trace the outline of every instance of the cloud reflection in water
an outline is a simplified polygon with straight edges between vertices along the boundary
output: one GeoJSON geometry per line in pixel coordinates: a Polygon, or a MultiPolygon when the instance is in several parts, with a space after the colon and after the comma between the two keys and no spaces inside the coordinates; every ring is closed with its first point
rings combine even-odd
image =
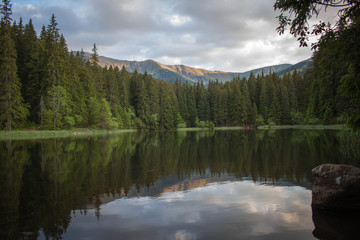
{"type": "Polygon", "coordinates": [[[220,239],[288,239],[312,239],[313,224],[311,218],[311,191],[307,189],[297,186],[290,187],[261,185],[250,181],[215,183],[187,191],[180,191],[163,193],[160,197],[121,198],[101,206],[99,222],[95,216],[95,210],[90,210],[87,216],[78,215],[74,218],[65,235],[63,235],[64,239],[74,238],[79,239],[95,239],[99,236],[106,237],[105,239],[116,239],[120,237],[126,239],[220,239]]]}

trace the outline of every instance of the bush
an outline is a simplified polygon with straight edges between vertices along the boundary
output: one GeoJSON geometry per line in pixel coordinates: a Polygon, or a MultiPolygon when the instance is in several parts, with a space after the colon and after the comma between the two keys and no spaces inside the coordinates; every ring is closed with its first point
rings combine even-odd
{"type": "Polygon", "coordinates": [[[215,126],[213,122],[211,120],[209,123],[209,129],[212,130],[213,130],[215,126]]]}
{"type": "Polygon", "coordinates": [[[257,115],[256,119],[255,120],[255,125],[258,126],[263,126],[265,123],[264,119],[262,115],[257,115]]]}
{"type": "Polygon", "coordinates": [[[140,118],[136,117],[134,120],[134,123],[137,129],[145,129],[146,127],[142,120],[140,118]]]}
{"type": "Polygon", "coordinates": [[[271,126],[276,126],[276,123],[271,119],[273,118],[269,118],[267,121],[269,128],[273,127],[271,126]]]}
{"type": "Polygon", "coordinates": [[[208,127],[208,123],[207,125],[205,121],[200,121],[199,120],[198,127],[203,128],[204,128],[208,127]]]}
{"type": "Polygon", "coordinates": [[[69,116],[65,116],[64,119],[64,127],[68,128],[72,128],[75,124],[75,120],[74,117],[69,116]]]}
{"type": "Polygon", "coordinates": [[[291,116],[291,120],[293,124],[298,125],[302,124],[304,121],[304,116],[302,113],[298,112],[294,112],[293,110],[290,114],[291,116]]]}
{"type": "Polygon", "coordinates": [[[308,124],[313,125],[317,125],[322,123],[322,121],[318,118],[314,117],[307,120],[307,122],[308,124]]]}

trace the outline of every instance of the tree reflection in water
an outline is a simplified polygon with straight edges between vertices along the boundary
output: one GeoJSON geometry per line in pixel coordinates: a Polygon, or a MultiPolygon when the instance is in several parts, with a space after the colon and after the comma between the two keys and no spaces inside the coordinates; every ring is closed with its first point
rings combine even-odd
{"type": "Polygon", "coordinates": [[[158,196],[165,191],[185,190],[210,182],[247,179],[257,182],[280,185],[298,185],[309,187],[312,181],[311,169],[322,163],[349,163],[360,162],[344,155],[343,133],[338,131],[314,131],[294,130],[252,131],[234,131],[154,132],[143,132],[104,136],[44,139],[34,140],[0,141],[0,232],[0,239],[24,238],[37,239],[41,230],[47,238],[60,239],[72,221],[71,214],[74,210],[86,216],[89,208],[97,208],[97,217],[101,218],[101,204],[125,196],[158,196]]]}

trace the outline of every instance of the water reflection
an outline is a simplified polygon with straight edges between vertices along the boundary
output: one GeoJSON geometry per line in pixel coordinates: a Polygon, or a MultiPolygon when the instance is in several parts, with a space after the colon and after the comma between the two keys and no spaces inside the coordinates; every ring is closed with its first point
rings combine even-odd
{"type": "Polygon", "coordinates": [[[355,239],[359,238],[359,221],[360,223],[359,211],[350,210],[341,212],[342,211],[338,211],[326,210],[313,207],[312,210],[312,216],[315,228],[312,234],[319,239],[339,239],[337,240],[346,239],[355,239]]]}
{"type": "MultiPolygon", "coordinates": [[[[107,206],[124,201],[139,201],[148,199],[150,204],[164,200],[164,191],[172,196],[174,190],[179,194],[188,194],[181,191],[200,191],[194,189],[210,189],[216,185],[207,186],[211,183],[249,179],[253,182],[237,182],[237,184],[264,183],[271,186],[271,192],[281,186],[300,186],[309,187],[312,181],[310,169],[324,162],[334,163],[356,161],[343,156],[341,131],[306,131],[288,130],[271,132],[267,131],[191,132],[171,132],[129,133],[109,136],[64,138],[21,141],[0,141],[0,239],[15,239],[19,238],[34,239],[44,237],[57,239],[65,236],[72,229],[82,232],[84,226],[79,226],[78,219],[84,219],[82,223],[94,221],[84,216],[96,216],[94,224],[105,224],[107,206]],[[159,198],[142,198],[128,199],[132,197],[145,197],[147,196],[159,198]]],[[[231,207],[223,210],[223,218],[229,223],[239,217],[231,207]]],[[[211,216],[214,212],[211,207],[217,208],[221,205],[203,204],[209,208],[200,213],[211,218],[214,229],[218,223],[211,216]]],[[[196,236],[191,233],[181,229],[174,233],[180,236],[196,236]]],[[[258,222],[251,220],[252,225],[265,224],[260,217],[264,212],[257,212],[258,222]]],[[[289,220],[295,217],[286,211],[282,217],[289,220]]],[[[240,197],[254,197],[247,194],[237,192],[240,197]]],[[[246,205],[246,209],[258,209],[257,206],[246,205]]],[[[177,203],[187,208],[186,204],[177,199],[177,203]]],[[[183,209],[188,217],[195,216],[183,209]]],[[[142,217],[138,220],[134,216],[132,221],[141,221],[142,217]]],[[[202,205],[198,200],[194,207],[202,205]]],[[[196,225],[200,229],[209,227],[196,225]]],[[[244,226],[250,223],[240,222],[244,226]]],[[[258,228],[267,229],[267,225],[258,228]]],[[[256,184],[256,189],[263,187],[256,184]]],[[[130,223],[129,218],[124,224],[130,223]]]]}
{"type": "MultiPolygon", "coordinates": [[[[285,239],[290,236],[294,239],[312,239],[311,232],[313,228],[311,221],[302,221],[306,218],[311,218],[311,210],[309,206],[311,201],[310,191],[300,187],[267,186],[248,181],[236,182],[214,183],[201,188],[197,188],[183,192],[178,191],[165,193],[159,197],[123,198],[110,202],[101,206],[101,224],[97,223],[96,219],[86,217],[76,211],[71,225],[63,237],[70,239],[116,239],[120,237],[124,239],[257,239],[261,238],[272,239],[285,239]]],[[[90,210],[88,214],[94,214],[96,210],[90,210]]]]}

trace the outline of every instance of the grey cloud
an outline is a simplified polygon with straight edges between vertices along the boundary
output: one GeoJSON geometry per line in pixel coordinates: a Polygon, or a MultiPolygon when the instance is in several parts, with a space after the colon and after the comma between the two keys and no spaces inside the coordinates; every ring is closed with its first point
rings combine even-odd
{"type": "Polygon", "coordinates": [[[93,42],[97,43],[99,53],[112,57],[122,59],[130,58],[135,59],[156,59],[179,58],[182,64],[197,66],[209,66],[218,70],[231,71],[247,70],[255,66],[269,64],[269,59],[274,59],[274,55],[286,62],[290,62],[293,57],[305,56],[302,60],[311,56],[310,50],[298,50],[296,39],[282,38],[280,44],[271,40],[277,37],[276,29],[277,23],[276,17],[277,13],[273,11],[273,1],[265,0],[222,0],[184,0],[180,1],[172,0],[106,0],[102,1],[94,0],[81,0],[76,3],[66,0],[62,0],[63,4],[58,3],[37,5],[33,8],[29,8],[17,3],[15,17],[23,16],[26,20],[31,17],[39,32],[42,25],[47,25],[52,13],[56,15],[61,31],[67,40],[70,49],[76,50],[81,48],[90,52],[93,42]],[[249,41],[267,42],[271,45],[269,49],[249,49],[249,41]],[[169,21],[174,14],[188,20],[185,24],[172,25],[169,21]]]}

